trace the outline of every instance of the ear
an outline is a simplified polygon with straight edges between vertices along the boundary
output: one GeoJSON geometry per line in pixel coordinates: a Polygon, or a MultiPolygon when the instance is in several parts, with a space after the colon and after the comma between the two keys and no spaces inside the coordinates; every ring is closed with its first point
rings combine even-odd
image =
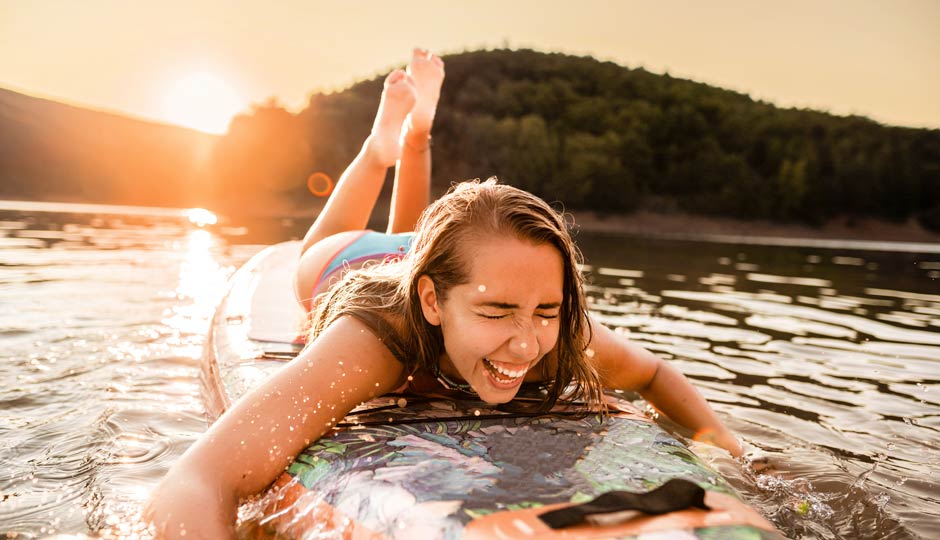
{"type": "Polygon", "coordinates": [[[432,325],[437,326],[441,325],[440,311],[434,283],[432,279],[425,274],[419,277],[417,285],[418,296],[421,304],[422,311],[426,320],[432,325]]]}

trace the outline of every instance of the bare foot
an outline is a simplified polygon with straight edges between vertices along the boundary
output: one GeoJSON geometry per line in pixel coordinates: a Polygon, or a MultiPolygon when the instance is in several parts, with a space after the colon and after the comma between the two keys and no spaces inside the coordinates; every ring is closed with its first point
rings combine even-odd
{"type": "Polygon", "coordinates": [[[386,78],[380,103],[371,133],[366,142],[369,153],[376,163],[385,167],[393,166],[401,154],[400,134],[405,118],[412,109],[416,100],[416,89],[412,77],[403,70],[399,69],[390,73],[386,78]]]}
{"type": "Polygon", "coordinates": [[[430,133],[438,102],[442,83],[445,75],[443,60],[423,49],[414,48],[412,60],[407,68],[407,73],[411,75],[417,89],[417,100],[410,114],[409,125],[409,135],[419,138],[426,139],[430,133]]]}

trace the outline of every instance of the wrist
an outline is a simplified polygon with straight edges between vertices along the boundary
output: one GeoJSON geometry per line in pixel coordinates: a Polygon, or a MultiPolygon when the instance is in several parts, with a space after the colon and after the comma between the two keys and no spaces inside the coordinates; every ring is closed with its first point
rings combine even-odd
{"type": "Polygon", "coordinates": [[[727,450],[735,458],[743,456],[744,451],[740,442],[727,428],[723,428],[716,439],[715,444],[727,450]]]}

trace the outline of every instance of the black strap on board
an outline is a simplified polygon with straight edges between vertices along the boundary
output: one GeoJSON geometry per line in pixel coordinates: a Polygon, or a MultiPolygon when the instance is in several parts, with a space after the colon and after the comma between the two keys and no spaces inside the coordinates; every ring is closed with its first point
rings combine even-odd
{"type": "Polygon", "coordinates": [[[705,491],[695,483],[681,479],[672,479],[659,487],[647,493],[635,493],[624,491],[614,491],[603,494],[588,502],[543,513],[537,516],[552,529],[560,529],[583,523],[589,516],[622,512],[631,510],[654,515],[692,508],[709,509],[704,501],[705,491]]]}

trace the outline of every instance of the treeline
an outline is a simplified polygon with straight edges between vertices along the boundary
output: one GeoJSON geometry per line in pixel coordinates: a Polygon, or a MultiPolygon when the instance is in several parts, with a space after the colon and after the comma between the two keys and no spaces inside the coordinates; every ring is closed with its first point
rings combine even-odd
{"type": "MultiPolygon", "coordinates": [[[[493,175],[550,200],[562,201],[567,208],[621,213],[638,209],[675,210],[750,219],[820,223],[837,216],[875,217],[901,221],[914,215],[933,230],[940,230],[940,131],[885,126],[862,117],[840,117],[809,110],[782,109],[735,92],[587,58],[537,52],[500,50],[464,53],[445,57],[447,74],[434,130],[434,187],[439,193],[455,180],[493,175]]],[[[237,118],[215,152],[219,185],[230,204],[245,204],[258,186],[283,192],[287,197],[302,198],[307,175],[320,170],[336,178],[355,154],[370,128],[381,89],[381,76],[337,93],[312,95],[306,109],[294,116],[271,102],[237,118]]]]}
{"type": "MultiPolygon", "coordinates": [[[[492,175],[570,208],[622,213],[638,209],[712,214],[738,218],[821,223],[835,217],[918,218],[926,227],[940,231],[940,130],[888,127],[861,117],[839,117],[815,111],[782,109],[735,92],[587,58],[537,52],[500,50],[472,52],[445,57],[447,74],[434,130],[434,190],[440,194],[454,181],[492,175]]],[[[312,95],[306,108],[294,115],[272,100],[234,119],[228,134],[223,137],[77,108],[0,89],[0,197],[172,206],[202,205],[231,215],[276,214],[293,205],[301,212],[317,207],[317,200],[307,193],[306,182],[311,173],[324,172],[336,179],[356,153],[371,127],[384,79],[378,76],[336,93],[312,95]]]]}

